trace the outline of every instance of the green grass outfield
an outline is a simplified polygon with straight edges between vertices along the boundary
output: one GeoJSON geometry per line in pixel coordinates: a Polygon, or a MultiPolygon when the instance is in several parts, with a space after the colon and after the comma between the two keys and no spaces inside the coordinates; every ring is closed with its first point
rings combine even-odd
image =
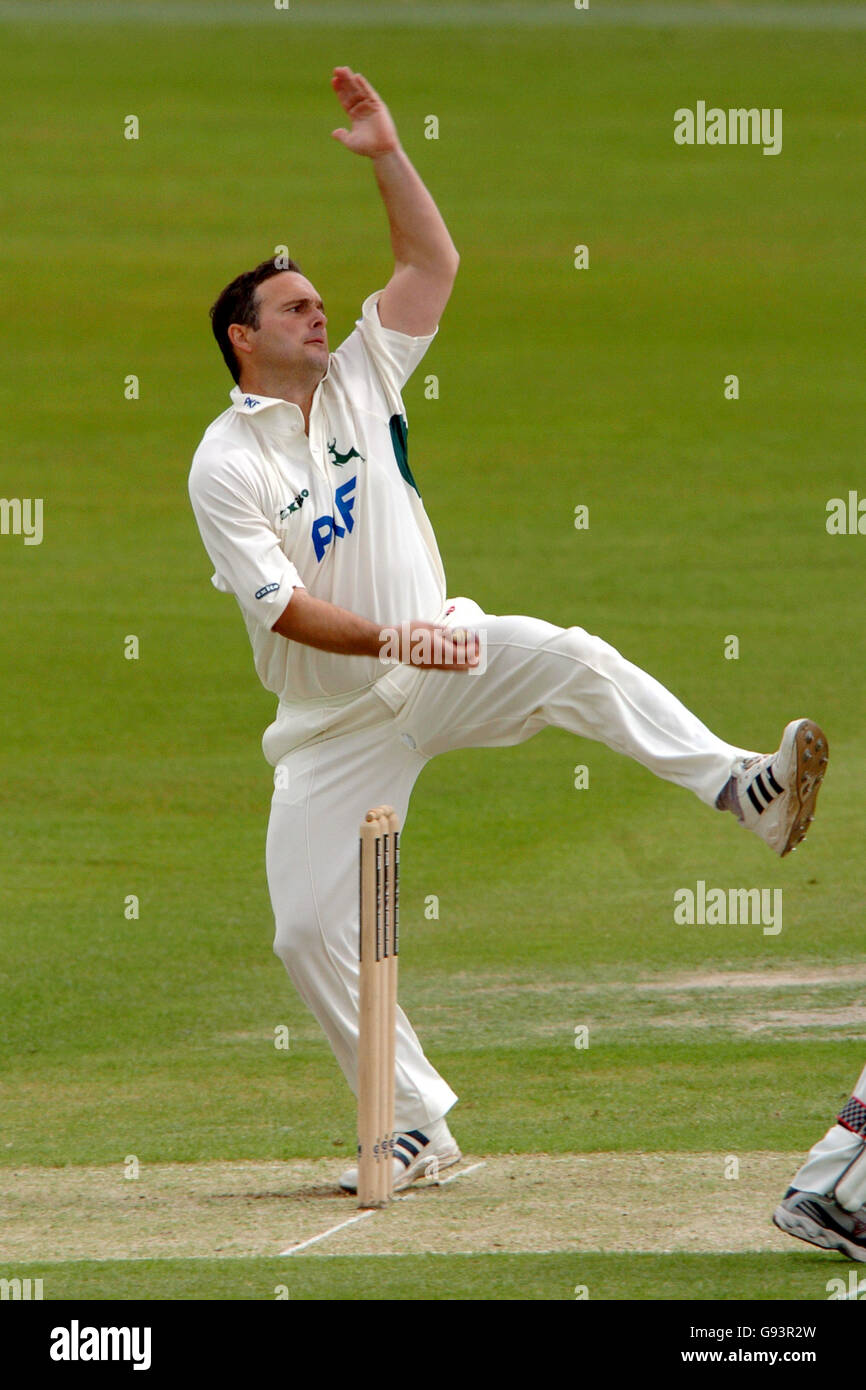
{"type": "Polygon", "coordinates": [[[45,1266],[15,1264],[18,1277],[44,1278],[44,1297],[59,1300],[372,1300],[509,1300],[582,1301],[586,1300],[771,1301],[783,1298],[807,1301],[827,1298],[826,1280],[848,1274],[847,1266],[823,1264],[811,1258],[804,1253],[781,1256],[720,1254],[711,1259],[686,1253],[677,1257],[640,1254],[627,1258],[603,1254],[564,1255],[506,1254],[356,1258],[337,1256],[302,1260],[252,1259],[244,1261],[180,1260],[76,1262],[45,1266]]]}
{"type": "MultiPolygon", "coordinates": [[[[274,702],[257,684],[236,604],[215,593],[185,492],[191,453],[232,386],[207,327],[207,307],[229,278],[286,243],[324,295],[334,344],[390,270],[386,225],[369,168],[329,138],[340,117],[327,78],[338,62],[361,68],[389,100],[408,150],[441,206],[462,255],[460,277],[437,340],[407,390],[412,466],[439,539],[451,593],[597,632],[664,682],[726,739],[769,748],[788,718],[807,712],[826,724],[834,757],[815,829],[801,852],[780,864],[758,841],[604,748],[550,730],[521,748],[452,754],[424,770],[404,836],[401,999],[434,1062],[462,1096],[452,1126],[467,1154],[801,1152],[825,1130],[866,1059],[863,977],[863,606],[866,536],[826,534],[826,501],[866,487],[862,458],[862,14],[845,5],[690,6],[458,6],[370,6],[372,21],[350,27],[348,6],[190,3],[111,6],[2,3],[6,370],[0,496],[44,498],[44,543],[0,534],[2,795],[0,1160],[10,1183],[17,1168],[333,1158],[335,1176],[353,1147],[354,1105],[328,1049],[273,956],[263,854],[271,775],[258,746],[274,702]],[[673,110],[697,103],[784,109],[783,152],[674,145],[673,110]],[[672,894],[696,884],[784,889],[784,928],[676,926],[672,894]],[[740,400],[723,399],[726,374],[740,376],[740,400]],[[575,244],[589,245],[590,269],[573,269],[575,244]],[[140,117],[140,140],[122,138],[126,115],[140,117]],[[123,399],[127,375],[140,377],[140,400],[123,399]],[[739,637],[739,660],[723,659],[726,635],[739,637]],[[575,765],[589,766],[589,789],[574,789],[575,765]],[[439,141],[423,138],[427,115],[439,116],[439,141]],[[590,506],[589,530],[572,525],[579,503],[590,506]],[[124,660],[126,635],[139,638],[140,659],[124,660]],[[439,376],[439,399],[425,399],[426,374],[439,376]]],[[[305,1255],[292,1261],[292,1297],[361,1297],[369,1259],[415,1298],[567,1298],[590,1266],[601,1298],[817,1298],[845,1264],[792,1245],[788,1251],[360,1256],[305,1255]]],[[[100,1261],[55,1264],[49,1297],[269,1297],[280,1260],[100,1261]]]]}

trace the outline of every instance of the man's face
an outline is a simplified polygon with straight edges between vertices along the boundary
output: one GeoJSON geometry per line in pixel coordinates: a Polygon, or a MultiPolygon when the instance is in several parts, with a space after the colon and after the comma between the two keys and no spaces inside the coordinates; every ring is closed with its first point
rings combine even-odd
{"type": "Polygon", "coordinates": [[[257,287],[258,329],[243,328],[243,341],[253,349],[250,353],[238,352],[240,364],[306,376],[325,373],[330,362],[326,326],[327,322],[321,299],[312,284],[299,272],[285,271],[271,277],[257,287]]]}

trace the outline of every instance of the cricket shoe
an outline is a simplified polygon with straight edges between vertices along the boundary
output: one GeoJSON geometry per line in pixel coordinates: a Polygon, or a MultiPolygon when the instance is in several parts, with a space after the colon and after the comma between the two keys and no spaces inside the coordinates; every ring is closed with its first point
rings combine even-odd
{"type": "MultiPolygon", "coordinates": [[[[398,1191],[409,1186],[420,1177],[437,1177],[440,1170],[451,1166],[460,1161],[462,1154],[443,1117],[437,1121],[424,1132],[417,1130],[405,1132],[395,1135],[393,1147],[393,1190],[398,1191]]],[[[352,1167],[345,1172],[340,1179],[339,1185],[342,1190],[351,1193],[357,1193],[358,1167],[352,1167]]]]}
{"type": "Polygon", "coordinates": [[[828,760],[827,739],[821,728],[808,718],[791,721],[785,728],[779,749],[774,754],[749,756],[735,764],[731,777],[715,803],[721,809],[730,809],[746,827],[758,834],[779,856],[785,856],[803,840],[813,819],[818,791],[825,774],[828,760]]]}
{"type": "Polygon", "coordinates": [[[773,1222],[780,1229],[790,1235],[824,1249],[838,1251],[848,1258],[866,1263],[866,1209],[862,1208],[856,1213],[848,1212],[837,1204],[831,1197],[790,1188],[773,1214],[773,1222]]]}

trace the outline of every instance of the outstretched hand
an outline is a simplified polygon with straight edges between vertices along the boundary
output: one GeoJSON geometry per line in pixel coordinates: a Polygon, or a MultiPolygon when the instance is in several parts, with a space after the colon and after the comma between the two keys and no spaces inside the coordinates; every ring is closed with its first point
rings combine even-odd
{"type": "Polygon", "coordinates": [[[345,67],[336,67],[332,77],[332,86],[351,122],[351,131],[341,127],[332,132],[332,136],[355,153],[371,157],[391,151],[399,148],[399,138],[393,121],[386,105],[363,75],[345,67]]]}

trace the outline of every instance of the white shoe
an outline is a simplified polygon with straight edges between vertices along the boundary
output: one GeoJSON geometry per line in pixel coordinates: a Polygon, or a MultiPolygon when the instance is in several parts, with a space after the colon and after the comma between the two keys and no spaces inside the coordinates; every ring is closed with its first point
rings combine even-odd
{"type": "MultiPolygon", "coordinates": [[[[462,1155],[443,1117],[423,1132],[418,1130],[405,1132],[395,1135],[393,1153],[393,1191],[400,1191],[422,1176],[435,1177],[441,1169],[449,1167],[460,1161],[462,1155]]],[[[357,1193],[358,1171],[356,1166],[347,1170],[340,1178],[339,1187],[347,1192],[357,1193]]]]}
{"type": "Polygon", "coordinates": [[[814,817],[816,798],[828,763],[828,744],[822,729],[810,719],[791,721],[785,728],[779,750],[773,754],[747,758],[734,765],[731,778],[716,802],[720,809],[730,809],[746,827],[754,831],[780,856],[785,856],[803,840],[814,817]]]}

